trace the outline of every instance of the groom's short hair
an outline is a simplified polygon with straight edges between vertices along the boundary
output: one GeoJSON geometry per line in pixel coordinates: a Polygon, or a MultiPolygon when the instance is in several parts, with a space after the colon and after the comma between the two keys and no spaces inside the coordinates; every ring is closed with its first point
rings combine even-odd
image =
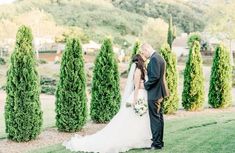
{"type": "Polygon", "coordinates": [[[151,45],[147,43],[145,43],[141,45],[141,49],[142,51],[145,50],[146,52],[146,50],[151,52],[152,50],[153,52],[153,49],[151,45]]]}

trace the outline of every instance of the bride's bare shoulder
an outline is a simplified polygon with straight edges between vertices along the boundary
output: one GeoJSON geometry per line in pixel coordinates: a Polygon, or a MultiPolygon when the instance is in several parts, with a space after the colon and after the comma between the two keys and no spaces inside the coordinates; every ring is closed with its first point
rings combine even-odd
{"type": "Polygon", "coordinates": [[[140,69],[136,68],[135,71],[134,75],[136,76],[134,77],[140,77],[141,76],[141,72],[140,69]]]}

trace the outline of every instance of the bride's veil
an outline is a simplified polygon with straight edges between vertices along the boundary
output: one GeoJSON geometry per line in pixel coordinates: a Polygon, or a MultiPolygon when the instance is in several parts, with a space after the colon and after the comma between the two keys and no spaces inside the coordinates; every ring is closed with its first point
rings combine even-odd
{"type": "Polygon", "coordinates": [[[133,91],[134,89],[134,78],[133,80],[134,76],[134,73],[136,68],[136,64],[134,62],[131,66],[128,76],[126,83],[126,84],[122,98],[121,105],[121,107],[125,106],[127,102],[127,100],[133,91]]]}

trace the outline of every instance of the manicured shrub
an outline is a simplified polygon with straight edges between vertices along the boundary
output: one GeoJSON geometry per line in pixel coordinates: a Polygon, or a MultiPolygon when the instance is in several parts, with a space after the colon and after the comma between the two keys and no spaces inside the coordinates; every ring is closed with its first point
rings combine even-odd
{"type": "Polygon", "coordinates": [[[7,82],[6,91],[7,95],[5,109],[5,114],[6,132],[9,139],[16,141],[28,141],[35,138],[40,134],[42,123],[42,112],[40,107],[39,92],[40,94],[39,83],[39,79],[38,74],[36,68],[36,63],[35,56],[33,50],[32,43],[33,37],[30,29],[25,26],[21,26],[18,31],[16,37],[16,43],[14,51],[11,56],[11,60],[10,66],[7,73],[7,82]]]}
{"type": "Polygon", "coordinates": [[[130,61],[129,64],[128,73],[132,64],[132,58],[137,54],[138,54],[140,47],[140,42],[138,41],[136,41],[133,48],[130,61]]]}
{"type": "Polygon", "coordinates": [[[104,40],[102,45],[98,56],[97,57],[95,62],[95,66],[93,72],[92,89],[91,110],[91,116],[92,120],[96,122],[103,123],[111,120],[116,114],[119,111],[120,105],[121,96],[120,95],[119,74],[117,62],[114,55],[113,50],[112,44],[111,40],[107,38],[107,39],[104,40]]]}
{"type": "Polygon", "coordinates": [[[176,56],[171,50],[168,44],[163,46],[162,45],[160,52],[164,59],[165,59],[166,63],[166,79],[168,86],[168,88],[170,92],[170,96],[164,99],[164,104],[163,102],[164,108],[164,113],[167,114],[171,114],[178,110],[179,105],[178,88],[178,75],[176,66],[177,64],[176,56]]]}
{"type": "Polygon", "coordinates": [[[174,27],[173,26],[172,20],[172,16],[170,16],[168,24],[168,31],[167,42],[172,50],[172,45],[174,40],[176,37],[176,31],[174,27]]]}
{"type": "Polygon", "coordinates": [[[204,79],[203,75],[202,64],[202,60],[200,52],[200,45],[198,41],[194,41],[190,49],[189,55],[184,72],[184,85],[182,95],[182,104],[185,109],[188,110],[194,111],[195,110],[200,110],[203,106],[203,105],[205,98],[204,79]]]}
{"type": "Polygon", "coordinates": [[[211,71],[210,81],[209,94],[208,93],[209,100],[209,104],[214,108],[225,108],[231,106],[232,102],[232,76],[232,67],[230,59],[230,54],[227,48],[221,44],[216,47],[213,60],[213,65],[211,71]]]}
{"type": "Polygon", "coordinates": [[[66,47],[63,53],[60,71],[60,78],[57,89],[56,94],[56,125],[59,131],[71,132],[78,131],[85,125],[87,117],[87,108],[86,85],[86,80],[84,68],[84,61],[82,51],[82,47],[78,38],[67,38],[66,41],[66,47]]]}

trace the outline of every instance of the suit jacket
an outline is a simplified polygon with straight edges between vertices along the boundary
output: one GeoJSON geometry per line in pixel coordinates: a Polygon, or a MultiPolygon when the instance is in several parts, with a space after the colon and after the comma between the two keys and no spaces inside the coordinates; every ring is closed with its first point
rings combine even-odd
{"type": "Polygon", "coordinates": [[[147,89],[148,96],[148,100],[151,101],[155,101],[161,98],[165,98],[165,97],[169,96],[169,91],[167,85],[165,76],[166,70],[166,63],[164,59],[156,52],[151,56],[147,69],[148,81],[144,84],[146,91],[147,89]]]}

